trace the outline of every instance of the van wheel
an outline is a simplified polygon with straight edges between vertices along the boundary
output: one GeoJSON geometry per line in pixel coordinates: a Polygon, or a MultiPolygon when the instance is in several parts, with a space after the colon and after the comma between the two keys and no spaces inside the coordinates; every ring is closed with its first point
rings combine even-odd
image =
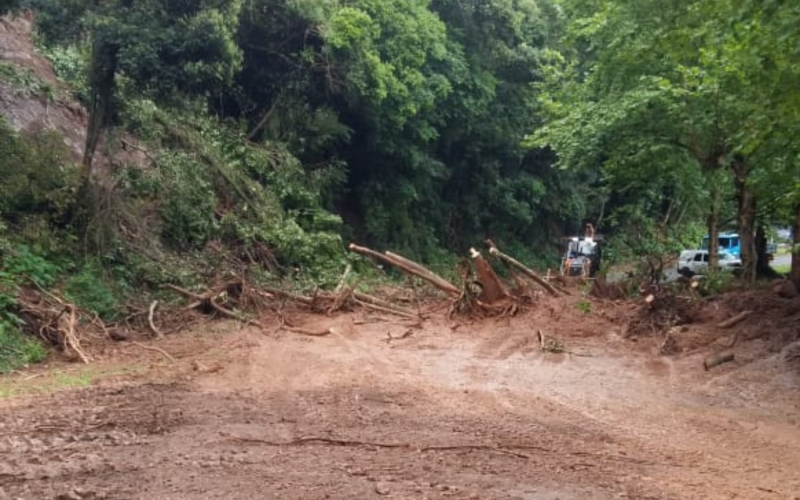
{"type": "Polygon", "coordinates": [[[679,269],[679,274],[687,278],[691,278],[696,274],[690,270],[690,269],[686,267],[679,269]]]}

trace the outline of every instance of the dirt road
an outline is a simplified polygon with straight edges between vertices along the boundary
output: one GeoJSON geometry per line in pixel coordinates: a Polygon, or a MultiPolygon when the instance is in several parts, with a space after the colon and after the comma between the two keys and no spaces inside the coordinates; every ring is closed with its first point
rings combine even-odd
{"type": "Polygon", "coordinates": [[[449,328],[445,323],[415,330],[387,323],[363,323],[364,317],[310,318],[309,328],[334,326],[334,334],[323,338],[255,331],[172,339],[157,345],[179,358],[173,365],[152,354],[153,369],[138,379],[100,381],[99,386],[36,397],[16,397],[0,403],[0,498],[26,499],[364,499],[368,498],[578,500],[635,499],[705,499],[790,500],[800,498],[800,376],[770,357],[729,364],[710,374],[703,371],[698,354],[672,360],[655,355],[648,340],[637,345],[621,339],[613,322],[583,328],[579,320],[561,321],[553,310],[549,335],[558,336],[574,354],[542,353],[534,325],[544,323],[541,316],[449,328]]]}

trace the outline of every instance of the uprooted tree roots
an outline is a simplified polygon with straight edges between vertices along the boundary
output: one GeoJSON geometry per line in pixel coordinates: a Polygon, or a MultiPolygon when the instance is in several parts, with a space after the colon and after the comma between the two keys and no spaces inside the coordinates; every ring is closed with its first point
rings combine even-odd
{"type": "Polygon", "coordinates": [[[79,322],[83,322],[82,331],[93,330],[97,332],[105,332],[105,325],[95,316],[90,315],[82,311],[76,306],[52,293],[38,289],[24,289],[18,296],[18,308],[19,314],[29,333],[39,337],[44,342],[59,349],[68,356],[73,357],[86,364],[90,363],[91,359],[83,349],[78,331],[79,322]]]}
{"type": "Polygon", "coordinates": [[[350,244],[350,250],[392,266],[407,274],[426,281],[449,296],[452,300],[449,310],[449,315],[476,317],[499,316],[508,316],[517,314],[521,308],[535,300],[540,293],[532,289],[531,284],[541,287],[548,293],[554,296],[570,293],[551,283],[513,258],[501,252],[491,240],[487,240],[490,255],[505,266],[512,281],[508,283],[499,277],[490,263],[475,249],[470,249],[470,259],[463,259],[459,267],[461,282],[461,288],[454,285],[424,266],[391,252],[380,253],[354,244],[350,244]]]}
{"type": "Polygon", "coordinates": [[[693,297],[680,296],[668,289],[661,289],[647,294],[642,305],[633,318],[629,322],[625,337],[660,336],[665,336],[664,350],[669,347],[670,339],[666,338],[670,330],[675,327],[691,323],[696,309],[696,304],[693,297]]]}

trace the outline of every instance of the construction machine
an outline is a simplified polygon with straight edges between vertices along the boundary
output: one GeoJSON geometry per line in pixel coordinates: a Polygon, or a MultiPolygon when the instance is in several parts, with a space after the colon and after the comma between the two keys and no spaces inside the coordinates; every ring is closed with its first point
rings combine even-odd
{"type": "Polygon", "coordinates": [[[587,224],[583,238],[578,236],[565,238],[566,244],[566,249],[561,261],[561,275],[568,276],[594,277],[600,269],[602,257],[602,246],[603,236],[595,234],[595,230],[592,224],[587,224]]]}

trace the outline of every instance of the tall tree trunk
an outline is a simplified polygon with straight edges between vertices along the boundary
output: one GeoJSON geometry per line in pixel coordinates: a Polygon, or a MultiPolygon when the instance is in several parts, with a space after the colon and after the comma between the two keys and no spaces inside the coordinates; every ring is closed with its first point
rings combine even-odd
{"type": "Polygon", "coordinates": [[[763,225],[759,224],[757,227],[755,241],[757,257],[756,272],[758,277],[768,277],[772,275],[773,271],[770,264],[769,256],[767,252],[768,240],[763,225]]]}
{"type": "Polygon", "coordinates": [[[116,46],[106,44],[101,40],[95,40],[92,51],[92,59],[90,73],[90,88],[91,96],[89,122],[87,129],[87,136],[83,159],[83,180],[84,188],[88,188],[91,183],[94,174],[93,163],[94,156],[101,136],[108,123],[114,91],[118,49],[116,46]]]}
{"type": "Polygon", "coordinates": [[[734,182],[738,204],[737,211],[737,216],[741,246],[742,274],[742,279],[748,282],[755,282],[757,261],[756,256],[755,233],[756,201],[754,193],[748,183],[748,166],[744,157],[740,155],[736,155],[733,162],[734,182]]]}
{"type": "Polygon", "coordinates": [[[791,274],[790,276],[792,281],[799,290],[800,288],[800,201],[795,208],[795,218],[793,232],[792,261],[791,274]]]}
{"type": "Polygon", "coordinates": [[[706,220],[707,225],[709,240],[708,250],[709,254],[709,269],[716,269],[718,265],[719,241],[719,223],[720,201],[721,195],[719,187],[714,183],[711,187],[711,203],[709,212],[706,220]]]}

